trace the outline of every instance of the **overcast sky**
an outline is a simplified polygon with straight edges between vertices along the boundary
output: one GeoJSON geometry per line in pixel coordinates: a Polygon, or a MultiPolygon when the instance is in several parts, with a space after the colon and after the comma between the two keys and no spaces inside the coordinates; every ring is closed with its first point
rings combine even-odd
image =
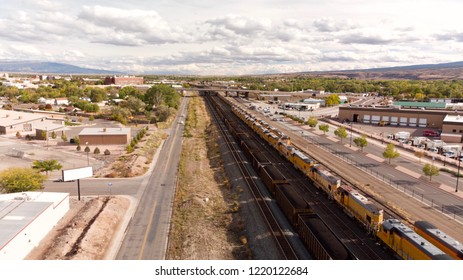
{"type": "Polygon", "coordinates": [[[463,52],[463,0],[301,0],[242,0],[238,1],[192,0],[1,0],[0,19],[0,59],[34,60],[69,63],[77,66],[137,73],[141,72],[209,75],[253,74],[329,70],[354,69],[461,61],[463,52]]]}

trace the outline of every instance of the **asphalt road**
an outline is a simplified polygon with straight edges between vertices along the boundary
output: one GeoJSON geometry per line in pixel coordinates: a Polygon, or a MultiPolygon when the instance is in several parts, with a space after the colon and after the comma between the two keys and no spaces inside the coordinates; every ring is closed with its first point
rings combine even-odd
{"type": "Polygon", "coordinates": [[[183,124],[180,124],[181,115],[185,115],[189,97],[184,98],[177,117],[165,142],[160,151],[159,156],[149,177],[142,181],[142,186],[137,195],[139,199],[139,203],[130,223],[116,259],[137,260],[141,259],[150,260],[164,260],[167,247],[173,200],[177,183],[178,167],[180,161],[181,149],[183,138],[183,124]]]}
{"type": "MultiPolygon", "coordinates": [[[[355,163],[375,176],[402,190],[413,194],[413,196],[424,200],[430,204],[440,205],[449,212],[458,215],[463,216],[463,199],[452,192],[445,190],[439,187],[443,184],[453,188],[456,183],[456,178],[444,172],[440,172],[440,175],[432,178],[432,183],[429,178],[424,176],[422,170],[424,162],[430,160],[422,159],[423,163],[419,163],[418,158],[411,154],[403,151],[398,151],[402,154],[399,158],[392,160],[392,165],[388,164],[382,156],[385,146],[386,145],[369,139],[369,145],[361,152],[353,150],[350,146],[350,133],[348,138],[343,140],[343,144],[339,140],[333,141],[337,137],[332,134],[333,128],[330,129],[331,133],[326,134],[330,137],[323,136],[304,130],[299,127],[285,123],[286,126],[293,131],[300,131],[304,133],[304,137],[309,141],[317,143],[320,146],[341,158],[345,161],[355,163]],[[406,168],[401,170],[397,169],[406,168]]],[[[359,136],[354,133],[352,139],[359,136]]],[[[463,180],[460,179],[461,183],[463,186],[463,180]]],[[[351,146],[355,148],[354,142],[351,146]]]]}

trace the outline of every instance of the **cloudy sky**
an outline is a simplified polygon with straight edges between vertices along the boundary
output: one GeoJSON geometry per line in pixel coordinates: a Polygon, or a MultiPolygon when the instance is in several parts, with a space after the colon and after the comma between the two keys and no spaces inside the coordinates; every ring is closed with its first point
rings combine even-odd
{"type": "Polygon", "coordinates": [[[135,73],[165,73],[211,75],[232,75],[367,68],[461,61],[463,52],[463,1],[459,0],[256,0],[77,0],[1,0],[0,19],[0,59],[17,60],[35,60],[68,63],[79,66],[135,73]]]}

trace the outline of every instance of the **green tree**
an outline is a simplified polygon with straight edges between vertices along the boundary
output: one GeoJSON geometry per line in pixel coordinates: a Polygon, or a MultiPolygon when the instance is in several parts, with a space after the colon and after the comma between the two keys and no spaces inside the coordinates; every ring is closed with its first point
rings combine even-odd
{"type": "Polygon", "coordinates": [[[345,127],[341,127],[337,128],[334,132],[334,134],[340,138],[342,144],[343,139],[346,138],[347,138],[348,134],[345,127]]]}
{"type": "Polygon", "coordinates": [[[425,164],[422,170],[425,176],[429,176],[429,181],[433,180],[432,179],[432,176],[438,176],[439,174],[439,168],[435,166],[428,163],[426,164],[425,164]]]}
{"type": "Polygon", "coordinates": [[[84,150],[84,152],[88,153],[89,151],[90,153],[90,149],[87,145],[84,150]]]}
{"type": "Polygon", "coordinates": [[[323,131],[325,135],[329,130],[329,125],[327,124],[320,124],[319,126],[319,130],[323,131]]]}
{"type": "Polygon", "coordinates": [[[388,163],[390,164],[392,159],[396,158],[400,156],[400,154],[395,148],[394,144],[390,143],[391,144],[387,144],[387,145],[382,155],[383,155],[384,158],[388,159],[388,163]]]}
{"type": "Polygon", "coordinates": [[[307,120],[306,124],[313,128],[314,126],[315,128],[318,123],[318,120],[314,117],[313,116],[311,117],[307,120]]]}
{"type": "Polygon", "coordinates": [[[100,149],[97,147],[96,147],[93,152],[95,154],[100,154],[100,149]]]}
{"type": "Polygon", "coordinates": [[[78,136],[74,136],[73,139],[74,139],[74,143],[78,146],[80,146],[80,140],[78,136]]]}
{"type": "Polygon", "coordinates": [[[149,109],[154,108],[158,108],[162,103],[169,107],[175,108],[177,109],[180,103],[180,96],[178,92],[169,85],[161,84],[152,86],[150,89],[148,89],[144,96],[144,101],[149,109]]]}
{"type": "Polygon", "coordinates": [[[135,115],[142,114],[145,110],[145,108],[146,104],[141,100],[134,96],[129,96],[125,101],[121,102],[120,106],[124,108],[125,108],[129,109],[132,114],[135,115]]]}
{"type": "Polygon", "coordinates": [[[57,134],[54,130],[51,135],[51,136],[54,140],[55,138],[56,140],[57,134]]]}
{"type": "Polygon", "coordinates": [[[49,171],[58,170],[62,169],[62,165],[56,160],[37,160],[32,163],[32,168],[35,169],[39,170],[41,172],[46,172],[46,174],[47,176],[49,171]]]}
{"type": "Polygon", "coordinates": [[[29,191],[35,191],[33,190],[43,189],[43,183],[47,176],[43,175],[31,168],[25,168],[13,167],[8,169],[1,171],[0,174],[0,189],[4,192],[9,193],[29,191]]]}
{"type": "Polygon", "coordinates": [[[62,130],[61,137],[62,141],[67,142],[68,138],[67,140],[67,136],[65,132],[63,131],[62,130]]]}
{"type": "Polygon", "coordinates": [[[117,106],[112,106],[111,109],[110,118],[113,120],[120,122],[120,123],[125,125],[127,124],[129,119],[133,117],[132,116],[130,110],[126,108],[124,108],[117,106]]]}
{"type": "Polygon", "coordinates": [[[353,140],[354,144],[361,149],[362,153],[363,152],[363,148],[367,146],[368,144],[368,143],[367,139],[365,135],[360,136],[362,137],[358,137],[353,140]]]}
{"type": "Polygon", "coordinates": [[[93,122],[95,118],[94,119],[94,115],[90,115],[89,120],[91,122],[93,122]]]}
{"type": "Polygon", "coordinates": [[[42,131],[41,134],[41,136],[43,140],[47,140],[48,137],[47,132],[48,131],[42,131]]]}
{"type": "Polygon", "coordinates": [[[90,91],[90,96],[91,101],[96,103],[101,102],[108,99],[107,93],[104,89],[98,88],[92,88],[90,91]]]}
{"type": "Polygon", "coordinates": [[[107,148],[104,152],[104,156],[105,155],[107,156],[111,154],[109,150],[107,148]]]}
{"type": "Polygon", "coordinates": [[[119,97],[120,99],[124,99],[129,96],[140,97],[141,95],[140,90],[137,89],[137,88],[130,86],[126,86],[128,87],[123,87],[119,92],[119,97]]]}

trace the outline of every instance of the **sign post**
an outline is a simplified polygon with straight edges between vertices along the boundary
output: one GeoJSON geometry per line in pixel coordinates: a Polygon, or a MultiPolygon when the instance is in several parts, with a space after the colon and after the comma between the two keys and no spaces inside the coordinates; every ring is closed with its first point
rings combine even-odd
{"type": "Polygon", "coordinates": [[[78,168],[76,169],[62,170],[62,177],[63,181],[70,181],[77,180],[78,194],[78,199],[80,202],[80,179],[85,178],[92,177],[93,175],[93,171],[92,166],[87,166],[89,167],[78,168]]]}

